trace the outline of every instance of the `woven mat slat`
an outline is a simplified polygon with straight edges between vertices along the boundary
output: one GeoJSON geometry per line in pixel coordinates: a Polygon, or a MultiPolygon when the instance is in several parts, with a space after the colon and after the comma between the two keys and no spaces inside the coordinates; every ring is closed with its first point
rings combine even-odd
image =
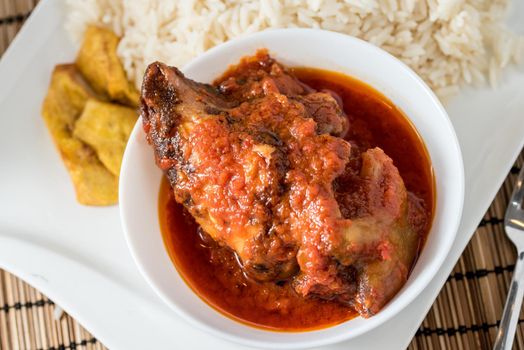
{"type": "MultiPolygon", "coordinates": [[[[457,263],[442,290],[409,346],[409,350],[430,350],[449,349],[472,350],[491,348],[504,303],[516,259],[515,249],[505,236],[502,220],[518,171],[524,164],[524,152],[519,157],[484,217],[475,234],[457,263]]],[[[52,318],[56,305],[41,293],[7,272],[0,270],[0,350],[23,349],[77,349],[102,350],[106,348],[70,316],[66,314],[59,320],[52,318]]],[[[36,4],[39,0],[0,0],[0,55],[4,52],[36,4]]],[[[524,349],[524,312],[523,310],[516,337],[514,349],[524,349]]]]}
{"type": "MultiPolygon", "coordinates": [[[[516,250],[504,233],[503,218],[517,175],[524,162],[524,153],[521,153],[515,164],[464,252],[454,268],[449,278],[409,347],[411,349],[490,349],[492,345],[503,308],[516,258],[516,250]]],[[[524,349],[524,310],[517,331],[514,349],[524,349]]]]}
{"type": "Polygon", "coordinates": [[[94,337],[82,328],[77,322],[67,315],[63,317],[58,321],[54,320],[53,315],[55,307],[54,303],[37,291],[13,275],[0,270],[0,349],[57,349],[86,348],[100,349],[104,348],[94,337]]]}

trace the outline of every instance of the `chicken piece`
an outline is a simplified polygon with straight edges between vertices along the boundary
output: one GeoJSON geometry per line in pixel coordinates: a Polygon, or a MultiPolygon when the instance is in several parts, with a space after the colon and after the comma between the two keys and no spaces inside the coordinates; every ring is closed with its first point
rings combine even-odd
{"type": "Polygon", "coordinates": [[[392,233],[391,228],[396,227],[403,229],[407,226],[407,204],[408,196],[402,179],[393,162],[379,147],[365,151],[362,155],[362,162],[359,182],[362,187],[361,192],[365,197],[359,206],[365,206],[366,214],[361,217],[353,218],[350,228],[344,233],[343,237],[346,243],[340,246],[344,248],[337,255],[337,260],[346,265],[354,264],[365,259],[378,259],[388,255],[391,249],[387,240],[392,233]]]}
{"type": "MultiPolygon", "coordinates": [[[[141,113],[149,142],[154,146],[157,163],[165,172],[174,190],[176,200],[186,207],[207,234],[219,242],[232,248],[241,258],[244,266],[260,279],[277,277],[289,259],[286,255],[272,257],[273,261],[257,259],[255,251],[261,249],[262,244],[256,244],[257,238],[268,235],[271,224],[271,213],[269,207],[273,196],[278,198],[280,192],[279,179],[283,177],[282,167],[278,165],[277,150],[269,144],[261,142],[248,133],[236,132],[232,130],[234,126],[229,111],[231,104],[221,98],[214,88],[185,79],[178,70],[155,62],[147,68],[143,84],[141,113]]],[[[283,244],[274,239],[273,246],[283,244]]]]}
{"type": "MultiPolygon", "coordinates": [[[[408,210],[423,210],[410,205],[406,189],[398,171],[393,162],[378,146],[361,154],[361,170],[352,181],[354,187],[349,190],[342,188],[337,196],[340,205],[348,212],[359,214],[348,220],[350,224],[341,229],[339,240],[331,240],[332,246],[328,253],[320,253],[313,249],[300,264],[310,270],[308,274],[303,274],[304,268],[295,280],[296,290],[304,296],[313,295],[327,299],[335,299],[352,305],[364,317],[372,316],[382,308],[398,291],[405,283],[414,260],[419,239],[413,224],[409,222],[409,217],[417,217],[417,213],[408,216],[408,210]],[[344,208],[345,204],[359,208],[344,208]],[[350,197],[348,201],[344,196],[350,197]]],[[[303,244],[301,249],[306,249],[307,245],[303,244]]]]}
{"type": "Polygon", "coordinates": [[[361,315],[368,317],[378,312],[398,291],[405,283],[414,260],[419,239],[417,232],[409,221],[408,217],[416,217],[417,213],[408,216],[408,210],[420,210],[422,209],[410,206],[408,194],[398,170],[390,159],[379,147],[365,151],[362,155],[362,164],[360,172],[360,194],[365,197],[357,203],[366,210],[362,216],[352,219],[352,224],[345,232],[343,236],[344,242],[339,246],[334,255],[338,262],[344,265],[354,266],[357,270],[358,278],[358,291],[354,305],[361,315]]]}
{"type": "Polygon", "coordinates": [[[120,40],[111,30],[104,28],[92,25],[87,27],[84,36],[83,42],[76,59],[76,64],[81,73],[96,92],[105,96],[114,101],[133,107],[137,107],[139,102],[139,95],[135,88],[128,80],[121,62],[117,55],[117,46],[120,40]]]}
{"type": "Polygon", "coordinates": [[[337,99],[329,93],[315,91],[301,83],[264,52],[259,52],[256,56],[245,59],[212,86],[191,81],[175,68],[159,63],[151,64],[146,71],[141,94],[141,113],[148,140],[154,148],[157,163],[169,179],[177,201],[185,206],[205,232],[220,244],[235,251],[247,275],[258,280],[267,281],[289,279],[297,292],[305,297],[319,297],[352,305],[365,317],[372,315],[388,301],[405,281],[416,252],[414,231],[408,221],[408,198],[404,184],[391,159],[379,148],[351,156],[352,149],[349,143],[340,137],[348,129],[348,122],[337,99]],[[351,177],[352,188],[334,187],[337,178],[351,177]],[[352,158],[359,160],[359,173],[347,175],[352,158]],[[348,203],[359,208],[348,208],[348,203]]]}
{"type": "Polygon", "coordinates": [[[267,50],[259,50],[255,55],[242,58],[239,64],[229,69],[224,76],[220,77],[215,83],[219,91],[226,99],[236,101],[247,101],[265,96],[268,88],[276,89],[285,96],[297,96],[307,94],[315,91],[300,81],[290,74],[268,54],[267,50]]]}
{"type": "Polygon", "coordinates": [[[133,109],[119,105],[100,101],[89,98],[81,115],[75,124],[73,135],[92,147],[96,152],[100,160],[113,175],[119,176],[122,159],[128,139],[138,117],[137,112],[133,109]]]}
{"type": "Polygon", "coordinates": [[[74,65],[60,65],[55,67],[51,79],[49,90],[42,107],[42,115],[48,129],[70,175],[74,185],[78,202],[87,205],[109,205],[117,203],[118,197],[118,179],[105,168],[92,148],[72,135],[75,124],[83,109],[88,99],[97,97],[95,93],[85,83],[74,65]]]}
{"type": "Polygon", "coordinates": [[[211,86],[190,81],[177,70],[158,63],[149,66],[145,75],[142,93],[142,114],[145,130],[154,148],[158,164],[166,173],[174,190],[177,201],[184,204],[202,227],[210,236],[233,249],[239,256],[246,271],[259,280],[287,278],[298,270],[296,256],[300,240],[311,231],[308,226],[318,228],[317,236],[336,234],[334,227],[342,219],[330,184],[344,169],[350,145],[340,138],[316,133],[316,124],[302,104],[279,93],[278,87],[274,84],[265,87],[265,94],[245,104],[223,95],[211,86]]]}
{"type": "Polygon", "coordinates": [[[336,136],[344,136],[348,127],[348,119],[340,116],[343,116],[342,108],[331,94],[324,92],[318,92],[305,95],[300,95],[293,97],[304,105],[310,116],[314,119],[317,124],[317,133],[322,134],[330,134],[336,136]]]}
{"type": "Polygon", "coordinates": [[[268,54],[267,50],[259,50],[256,55],[243,58],[238,66],[231,68],[226,75],[217,80],[218,89],[225,98],[231,101],[247,101],[265,96],[271,91],[276,92],[296,100],[304,105],[309,115],[317,124],[317,134],[330,134],[336,136],[342,136],[346,133],[348,126],[348,120],[342,110],[341,101],[337,101],[332,95],[326,92],[317,92],[290,74],[268,54]]]}

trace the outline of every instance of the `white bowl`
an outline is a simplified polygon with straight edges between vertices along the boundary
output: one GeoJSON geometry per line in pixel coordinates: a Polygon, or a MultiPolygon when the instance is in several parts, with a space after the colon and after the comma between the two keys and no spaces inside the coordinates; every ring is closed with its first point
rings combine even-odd
{"type": "Polygon", "coordinates": [[[462,158],[456,135],[444,109],[433,93],[415,73],[397,59],[377,47],[355,38],[332,32],[307,29],[281,29],[262,32],[229,42],[211,49],[184,67],[183,71],[188,77],[201,82],[210,82],[224,72],[228,66],[238,62],[241,57],[253,54],[260,48],[267,48],[272,56],[288,66],[314,67],[342,72],[366,82],[385,95],[407,115],[423,138],[430,155],[435,174],[437,199],[433,224],[424,248],[407,282],[399,293],[376,315],[368,319],[359,317],[329,328],[306,332],[276,332],[253,328],[230,319],[211,308],[194,293],[181,278],[166,252],[159,227],[157,206],[160,181],[162,174],[155,164],[152,147],[147,144],[140,119],[134,129],[125,153],[120,176],[120,209],[122,223],[128,244],[135,261],[144,277],[163,300],[188,322],[201,329],[220,337],[249,346],[287,349],[311,347],[329,344],[355,337],[376,327],[392,317],[414,300],[436,274],[447,254],[455,237],[461,215],[464,195],[464,180],[462,158]]]}

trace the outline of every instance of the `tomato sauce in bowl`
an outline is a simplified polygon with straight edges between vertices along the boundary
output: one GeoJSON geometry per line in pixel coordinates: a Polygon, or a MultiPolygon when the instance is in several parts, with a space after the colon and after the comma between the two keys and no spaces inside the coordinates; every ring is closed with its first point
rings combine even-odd
{"type": "MultiPolygon", "coordinates": [[[[295,292],[290,281],[270,282],[254,281],[243,272],[237,256],[231,249],[218,244],[202,230],[182,205],[176,202],[168,181],[164,179],[161,185],[159,199],[159,216],[164,243],[171,259],[180,274],[193,291],[212,307],[231,318],[256,327],[280,331],[305,331],[328,327],[348,320],[359,315],[354,309],[336,301],[302,297],[295,292]]],[[[329,91],[339,99],[348,118],[350,127],[345,138],[351,143],[353,149],[365,150],[377,146],[383,149],[393,160],[410,194],[416,197],[423,208],[423,217],[413,219],[418,221],[419,252],[430,229],[434,208],[435,197],[434,180],[430,160],[424,144],[414,127],[402,112],[382,94],[361,81],[339,73],[309,68],[295,68],[291,71],[297,78],[317,91],[329,91]]]]}

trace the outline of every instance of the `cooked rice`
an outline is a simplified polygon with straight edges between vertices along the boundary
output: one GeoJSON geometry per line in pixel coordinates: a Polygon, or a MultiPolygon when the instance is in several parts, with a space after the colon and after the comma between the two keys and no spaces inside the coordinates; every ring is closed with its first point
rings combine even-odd
{"type": "Polygon", "coordinates": [[[418,73],[440,97],[456,94],[462,85],[478,85],[488,82],[495,87],[500,70],[512,63],[519,63],[524,55],[524,37],[515,35],[503,23],[509,0],[267,0],[198,0],[176,1],[148,0],[67,0],[68,10],[66,28],[77,41],[81,37],[87,23],[95,23],[111,27],[122,39],[117,50],[130,79],[140,86],[144,70],[148,63],[158,60],[180,67],[204,51],[227,40],[269,28],[298,27],[321,28],[341,32],[364,39],[388,51],[403,61],[418,73]]]}

